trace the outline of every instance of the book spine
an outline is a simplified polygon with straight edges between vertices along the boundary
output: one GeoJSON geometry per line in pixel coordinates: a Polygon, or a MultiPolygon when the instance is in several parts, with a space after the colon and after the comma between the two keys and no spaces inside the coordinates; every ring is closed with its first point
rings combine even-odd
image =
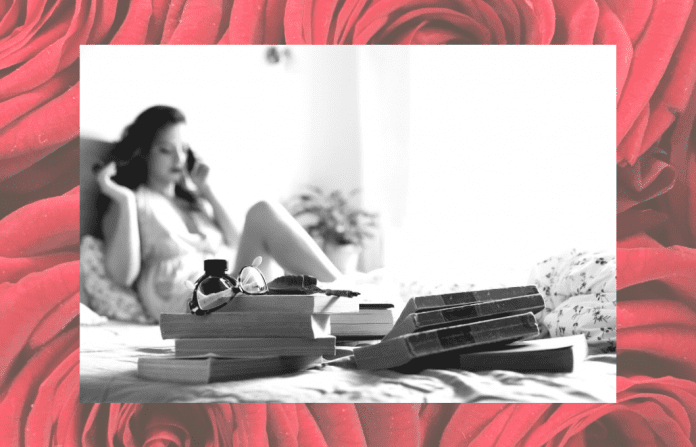
{"type": "Polygon", "coordinates": [[[538,327],[532,313],[476,323],[467,324],[417,333],[405,337],[406,344],[414,358],[469,346],[505,341],[519,337],[538,334],[538,327]]]}
{"type": "Polygon", "coordinates": [[[461,306],[435,311],[414,314],[414,321],[416,328],[440,325],[457,321],[467,321],[486,316],[506,314],[513,312],[521,313],[529,311],[536,312],[542,310],[544,303],[543,298],[539,295],[533,295],[521,297],[494,301],[461,306]]]}
{"type": "Polygon", "coordinates": [[[330,322],[328,314],[276,314],[271,319],[267,314],[265,322],[258,313],[246,313],[218,312],[205,316],[195,316],[183,314],[162,314],[160,320],[160,331],[163,339],[182,338],[246,338],[269,337],[294,338],[313,338],[330,335],[330,322]]]}
{"type": "Polygon", "coordinates": [[[444,294],[418,297],[414,298],[416,310],[422,310],[443,307],[447,307],[475,303],[535,294],[539,293],[537,287],[533,286],[527,286],[464,292],[459,292],[444,294]]]}

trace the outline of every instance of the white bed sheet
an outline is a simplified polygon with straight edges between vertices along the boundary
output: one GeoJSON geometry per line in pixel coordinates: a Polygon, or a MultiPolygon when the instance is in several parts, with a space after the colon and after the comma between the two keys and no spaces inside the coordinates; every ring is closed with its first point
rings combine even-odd
{"type": "Polygon", "coordinates": [[[426,370],[418,374],[402,374],[391,370],[366,371],[356,370],[351,358],[346,358],[316,369],[274,377],[224,382],[202,385],[185,385],[145,380],[136,375],[138,357],[158,353],[173,351],[173,340],[161,340],[158,326],[109,321],[105,325],[81,326],[80,379],[80,402],[372,402],[614,402],[616,394],[616,355],[593,356],[571,374],[522,374],[505,371],[474,373],[457,370],[426,370]]]}

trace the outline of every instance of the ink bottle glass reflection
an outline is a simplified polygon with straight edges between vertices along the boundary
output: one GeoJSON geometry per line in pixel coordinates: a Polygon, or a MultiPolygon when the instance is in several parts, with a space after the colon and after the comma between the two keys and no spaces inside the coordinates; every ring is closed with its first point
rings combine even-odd
{"type": "Polygon", "coordinates": [[[233,288],[236,283],[236,281],[227,275],[228,262],[223,259],[209,259],[204,261],[204,274],[195,282],[192,298],[189,302],[189,307],[192,313],[198,315],[204,315],[219,309],[228,303],[233,295],[233,288]]]}

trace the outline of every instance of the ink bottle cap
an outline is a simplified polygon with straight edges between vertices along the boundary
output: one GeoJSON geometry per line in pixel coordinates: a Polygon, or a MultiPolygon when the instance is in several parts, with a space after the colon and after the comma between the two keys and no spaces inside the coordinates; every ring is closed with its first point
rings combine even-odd
{"type": "Polygon", "coordinates": [[[204,261],[204,269],[205,273],[212,275],[216,275],[225,274],[228,268],[228,264],[227,260],[223,259],[208,259],[204,261]]]}

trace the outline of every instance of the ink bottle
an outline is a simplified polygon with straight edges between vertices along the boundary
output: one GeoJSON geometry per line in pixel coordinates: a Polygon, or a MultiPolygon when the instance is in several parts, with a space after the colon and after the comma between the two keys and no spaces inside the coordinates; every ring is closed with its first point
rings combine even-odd
{"type": "Polygon", "coordinates": [[[204,274],[195,282],[191,300],[189,302],[189,307],[192,313],[198,315],[204,315],[219,309],[228,303],[234,294],[233,288],[237,282],[227,275],[228,262],[223,259],[209,259],[204,261],[204,274]]]}

